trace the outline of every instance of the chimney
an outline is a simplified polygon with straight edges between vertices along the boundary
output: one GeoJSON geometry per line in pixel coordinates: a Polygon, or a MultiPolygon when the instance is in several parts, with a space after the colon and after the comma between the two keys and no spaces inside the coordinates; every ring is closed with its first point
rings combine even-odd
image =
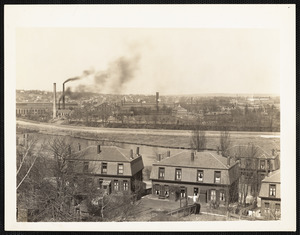
{"type": "Polygon", "coordinates": [[[56,83],[53,83],[53,119],[56,118],[56,83]]]}
{"type": "Polygon", "coordinates": [[[272,156],[276,155],[275,154],[275,149],[272,149],[272,156]]]}
{"type": "Polygon", "coordinates": [[[219,145],[217,148],[217,153],[219,156],[219,145]]]}
{"type": "Polygon", "coordinates": [[[137,147],[136,149],[136,153],[139,157],[140,156],[139,149],[139,147],[137,147]]]}
{"type": "Polygon", "coordinates": [[[194,161],[194,152],[191,152],[191,161],[194,161]]]}
{"type": "Polygon", "coordinates": [[[97,146],[97,154],[100,154],[101,152],[101,145],[99,143],[97,146]]]}
{"type": "Polygon", "coordinates": [[[158,154],[157,157],[157,161],[160,162],[161,160],[161,154],[158,154]]]}
{"type": "Polygon", "coordinates": [[[230,158],[232,157],[228,156],[227,159],[227,165],[230,166],[230,158]]]}
{"type": "Polygon", "coordinates": [[[168,149],[167,153],[167,157],[170,157],[170,151],[168,149]]]}
{"type": "Polygon", "coordinates": [[[130,153],[130,159],[131,159],[135,158],[133,156],[133,150],[131,148],[130,153]]]}
{"type": "Polygon", "coordinates": [[[81,146],[79,142],[78,145],[78,151],[81,151],[81,146]]]}
{"type": "Polygon", "coordinates": [[[158,110],[159,96],[159,92],[156,92],[156,106],[158,112],[158,110]]]}
{"type": "Polygon", "coordinates": [[[65,109],[65,85],[63,82],[63,87],[62,100],[62,109],[65,109]]]}

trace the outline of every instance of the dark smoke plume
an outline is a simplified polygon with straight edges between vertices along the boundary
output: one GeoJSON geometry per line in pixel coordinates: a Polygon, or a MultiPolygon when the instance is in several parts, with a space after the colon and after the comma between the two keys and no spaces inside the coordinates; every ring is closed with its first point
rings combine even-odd
{"type": "Polygon", "coordinates": [[[121,92],[124,85],[128,82],[134,78],[135,73],[138,68],[140,57],[141,56],[136,56],[131,58],[122,56],[124,57],[120,57],[116,60],[108,64],[108,67],[106,71],[100,71],[95,74],[94,81],[98,91],[103,89],[109,86],[110,90],[115,93],[119,93],[121,92]]]}
{"type": "MultiPolygon", "coordinates": [[[[113,93],[121,93],[125,84],[130,81],[134,78],[135,74],[139,67],[140,56],[138,55],[132,57],[126,57],[124,56],[120,57],[114,61],[109,63],[107,69],[104,71],[99,71],[94,74],[94,85],[90,86],[81,84],[76,87],[73,91],[68,87],[64,94],[72,99],[77,99],[81,97],[80,93],[89,92],[99,93],[104,90],[106,91],[108,90],[113,93]]],[[[67,79],[64,84],[71,81],[75,81],[83,78],[95,72],[92,70],[85,70],[81,76],[67,79]]],[[[60,100],[63,98],[61,96],[60,100]]]]}
{"type": "Polygon", "coordinates": [[[92,69],[88,70],[84,70],[82,75],[81,76],[73,77],[75,78],[70,78],[63,82],[63,84],[64,84],[71,81],[75,81],[83,78],[86,77],[91,74],[94,73],[94,70],[92,69]]]}

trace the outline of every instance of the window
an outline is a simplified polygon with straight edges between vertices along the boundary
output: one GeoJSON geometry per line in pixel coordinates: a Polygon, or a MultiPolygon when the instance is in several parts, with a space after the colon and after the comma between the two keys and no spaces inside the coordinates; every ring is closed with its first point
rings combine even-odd
{"type": "Polygon", "coordinates": [[[165,168],[159,168],[159,174],[158,178],[160,179],[164,179],[165,173],[165,168]]]}
{"type": "Polygon", "coordinates": [[[221,172],[219,171],[215,171],[215,183],[221,183],[221,172]]]}
{"type": "Polygon", "coordinates": [[[99,181],[99,188],[102,189],[103,181],[104,180],[100,178],[99,181]]]}
{"type": "Polygon", "coordinates": [[[203,178],[204,174],[203,175],[203,170],[198,170],[197,173],[197,181],[199,182],[203,182],[203,178]]]}
{"type": "Polygon", "coordinates": [[[265,160],[260,160],[260,168],[261,170],[265,170],[265,160]]]}
{"type": "Polygon", "coordinates": [[[220,191],[220,201],[223,201],[224,203],[225,199],[225,192],[224,191],[220,191]]]}
{"type": "Polygon", "coordinates": [[[119,190],[119,184],[118,180],[115,180],[114,183],[114,190],[117,191],[119,190]]]}
{"type": "Polygon", "coordinates": [[[266,202],[265,203],[265,213],[269,213],[270,209],[270,203],[266,202]]]}
{"type": "Polygon", "coordinates": [[[124,170],[124,165],[122,164],[118,164],[118,174],[123,174],[124,170]]]}
{"type": "Polygon", "coordinates": [[[86,173],[88,172],[89,164],[89,162],[84,162],[83,168],[83,172],[86,173]]]}
{"type": "Polygon", "coordinates": [[[271,166],[270,161],[270,160],[267,160],[267,169],[270,170],[270,164],[271,166]]]}
{"type": "Polygon", "coordinates": [[[128,191],[129,186],[128,188],[128,182],[129,181],[125,180],[123,182],[123,189],[124,191],[128,191]]]}
{"type": "Polygon", "coordinates": [[[185,188],[181,188],[180,190],[180,194],[181,198],[185,198],[186,196],[186,192],[185,188]]]}
{"type": "Polygon", "coordinates": [[[210,193],[210,200],[212,201],[216,201],[216,190],[211,190],[210,193]]]}
{"type": "Polygon", "coordinates": [[[168,197],[169,195],[169,187],[170,186],[166,185],[164,187],[165,192],[165,196],[168,197]]]}
{"type": "Polygon", "coordinates": [[[276,185],[272,185],[271,183],[270,188],[270,197],[275,197],[276,195],[276,185]]]}
{"type": "Polygon", "coordinates": [[[155,190],[155,194],[158,195],[160,194],[160,187],[157,183],[154,188],[155,190]]]}
{"type": "Polygon", "coordinates": [[[102,163],[102,171],[100,171],[104,174],[108,173],[107,172],[107,163],[102,163]]]}
{"type": "Polygon", "coordinates": [[[198,196],[199,190],[198,188],[194,188],[194,196],[198,196]]]}
{"type": "Polygon", "coordinates": [[[279,215],[280,213],[280,205],[281,204],[277,203],[275,205],[275,215],[279,215]]]}
{"type": "Polygon", "coordinates": [[[181,169],[176,169],[175,174],[175,180],[181,180],[182,174],[181,169]]]}

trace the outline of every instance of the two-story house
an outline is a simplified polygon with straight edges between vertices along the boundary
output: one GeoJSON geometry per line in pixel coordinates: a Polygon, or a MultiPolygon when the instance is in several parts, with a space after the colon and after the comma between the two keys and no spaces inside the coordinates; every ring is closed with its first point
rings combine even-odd
{"type": "Polygon", "coordinates": [[[281,192],[280,188],[281,184],[280,177],[280,170],[279,170],[272,172],[262,180],[261,188],[259,194],[260,199],[261,197],[261,215],[265,217],[265,218],[274,219],[278,219],[280,218],[281,210],[281,192]]]}
{"type": "Polygon", "coordinates": [[[123,191],[134,192],[137,190],[137,186],[142,184],[142,171],[144,167],[142,157],[139,152],[139,146],[135,154],[132,149],[130,150],[124,149],[114,146],[102,146],[98,145],[96,146],[90,146],[72,155],[68,160],[68,164],[71,169],[76,169],[76,173],[88,176],[99,189],[103,189],[108,194],[114,192],[123,191]]]}
{"type": "Polygon", "coordinates": [[[152,181],[153,194],[162,197],[162,196],[177,200],[181,197],[196,196],[200,202],[204,202],[205,203],[213,201],[221,204],[225,204],[229,202],[237,201],[238,197],[238,190],[239,168],[237,163],[231,158],[226,158],[212,151],[195,152],[193,151],[183,150],[183,151],[172,156],[168,155],[165,159],[160,160],[160,154],[157,162],[152,164],[152,170],[150,178],[152,181]]]}

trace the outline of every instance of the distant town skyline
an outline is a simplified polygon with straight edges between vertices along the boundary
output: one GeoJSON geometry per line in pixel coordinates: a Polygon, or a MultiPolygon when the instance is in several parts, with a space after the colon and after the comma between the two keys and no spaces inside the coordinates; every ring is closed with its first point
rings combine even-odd
{"type": "Polygon", "coordinates": [[[66,88],[75,91],[87,91],[100,93],[125,94],[152,94],[157,91],[165,95],[238,94],[272,94],[280,94],[280,59],[279,32],[271,29],[135,29],[125,28],[121,29],[105,28],[19,28],[16,35],[17,73],[16,89],[53,91],[53,83],[57,83],[57,91],[61,91],[63,82],[70,78],[75,81],[66,82],[66,88]]]}

